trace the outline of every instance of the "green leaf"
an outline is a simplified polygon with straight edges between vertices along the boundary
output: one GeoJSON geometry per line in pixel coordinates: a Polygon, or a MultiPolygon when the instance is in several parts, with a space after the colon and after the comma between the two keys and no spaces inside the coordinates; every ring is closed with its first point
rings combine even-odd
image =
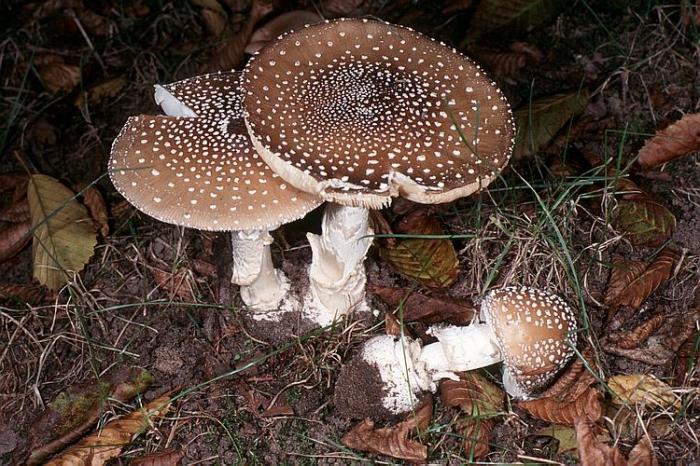
{"type": "MultiPolygon", "coordinates": [[[[435,288],[448,287],[454,282],[459,272],[459,264],[456,252],[451,241],[446,239],[406,239],[397,241],[395,246],[381,249],[380,254],[397,272],[426,286],[435,288]]],[[[440,235],[445,234],[439,221],[433,217],[425,216],[414,223],[411,233],[422,235],[440,235]]]]}
{"type": "Polygon", "coordinates": [[[71,278],[71,274],[81,271],[92,256],[97,242],[97,236],[94,224],[86,208],[76,200],[74,193],[54,178],[44,175],[34,175],[30,178],[27,190],[33,233],[33,275],[42,284],[53,290],[57,290],[71,278]]]}
{"type": "Polygon", "coordinates": [[[642,246],[657,247],[664,243],[672,234],[676,225],[676,218],[667,208],[645,195],[641,195],[626,199],[620,199],[613,215],[613,225],[619,230],[627,234],[633,246],[642,246]]]}
{"type": "Polygon", "coordinates": [[[515,114],[517,130],[514,154],[516,158],[532,155],[553,139],[556,134],[564,127],[569,120],[583,111],[588,103],[589,95],[587,91],[553,95],[539,99],[516,110],[515,114]]]}
{"type": "Polygon", "coordinates": [[[577,445],[576,432],[574,428],[560,425],[551,425],[553,426],[546,427],[536,432],[534,435],[543,436],[549,436],[555,438],[558,442],[558,454],[577,449],[577,445]]]}
{"type": "Polygon", "coordinates": [[[489,33],[496,31],[500,34],[515,34],[536,28],[550,21],[562,10],[563,0],[482,0],[477,7],[468,29],[467,38],[474,39],[489,33]]]}

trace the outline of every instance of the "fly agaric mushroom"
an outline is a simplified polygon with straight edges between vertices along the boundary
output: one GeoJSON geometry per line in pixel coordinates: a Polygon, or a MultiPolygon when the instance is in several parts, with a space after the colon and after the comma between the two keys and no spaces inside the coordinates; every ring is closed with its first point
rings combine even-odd
{"type": "Polygon", "coordinates": [[[366,342],[359,356],[342,369],[336,390],[336,401],[342,413],[349,415],[363,410],[361,405],[342,399],[350,386],[362,393],[354,399],[362,399],[366,405],[380,405],[392,415],[413,409],[418,403],[418,394],[427,389],[435,391],[437,381],[444,378],[458,380],[457,372],[473,370],[503,361],[503,382],[505,390],[513,397],[523,399],[534,397],[552,383],[560,370],[566,366],[573,356],[577,338],[577,324],[575,314],[565,301],[556,295],[529,287],[508,287],[489,292],[481,302],[481,322],[462,327],[452,326],[433,326],[428,331],[439,340],[421,348],[417,342],[405,337],[395,341],[393,337],[384,335],[375,337],[366,342]],[[375,370],[374,380],[359,385],[355,382],[367,376],[367,364],[375,370]],[[379,385],[382,389],[371,388],[379,385]]]}
{"type": "Polygon", "coordinates": [[[319,200],[290,186],[271,171],[254,150],[243,124],[237,73],[216,73],[156,87],[155,100],[169,116],[138,116],[129,118],[113,144],[110,163],[110,176],[117,190],[138,209],[161,221],[202,230],[231,231],[233,258],[232,282],[240,285],[241,297],[251,311],[261,318],[275,318],[269,311],[277,310],[290,285],[282,272],[274,269],[270,251],[270,230],[301,217],[320,204],[319,200]]]}
{"type": "Polygon", "coordinates": [[[241,78],[245,122],[256,150],[274,171],[295,187],[338,204],[326,206],[323,236],[309,235],[313,256],[310,272],[310,316],[323,325],[363,303],[365,275],[362,263],[369,245],[368,208],[376,209],[389,205],[392,198],[399,196],[426,204],[450,202],[487,186],[507,163],[513,147],[514,121],[506,97],[475,63],[457,51],[405,27],[368,19],[339,19],[310,26],[288,33],[259,51],[248,63],[241,78]]]}

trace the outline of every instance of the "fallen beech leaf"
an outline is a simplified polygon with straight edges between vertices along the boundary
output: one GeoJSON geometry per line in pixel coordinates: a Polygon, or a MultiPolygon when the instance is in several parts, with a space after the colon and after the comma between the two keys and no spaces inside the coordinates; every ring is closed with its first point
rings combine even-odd
{"type": "Polygon", "coordinates": [[[700,114],[688,114],[664,129],[656,132],[655,136],[647,140],[639,152],[638,163],[646,168],[654,167],[668,162],[696,151],[700,150],[700,114]]]}
{"type": "Polygon", "coordinates": [[[596,378],[591,371],[598,372],[595,355],[590,346],[581,351],[581,358],[577,358],[567,369],[564,373],[560,375],[554,383],[541,394],[541,398],[552,398],[561,401],[570,401],[574,400],[587,391],[590,386],[596,383],[596,378]]]}
{"type": "Polygon", "coordinates": [[[94,466],[101,466],[105,464],[111,459],[116,458],[124,447],[136,436],[143,432],[151,424],[153,419],[162,416],[169,410],[171,401],[169,396],[162,396],[126,416],[108,423],[99,431],[84,438],[75,445],[69,448],[57,457],[47,463],[47,466],[73,466],[87,464],[94,466]]]}
{"type": "Polygon", "coordinates": [[[193,270],[199,274],[204,276],[213,278],[217,277],[217,272],[216,265],[208,261],[201,259],[194,259],[189,262],[193,270]]]}
{"type": "Polygon", "coordinates": [[[244,59],[244,50],[253,32],[256,23],[262,18],[272,11],[272,5],[261,0],[253,0],[249,15],[242,27],[239,31],[231,31],[227,29],[223,35],[223,41],[215,50],[207,67],[207,71],[231,70],[237,68],[244,59]]]}
{"type": "Polygon", "coordinates": [[[598,466],[602,465],[611,466],[626,466],[627,462],[617,448],[611,447],[601,442],[597,442],[592,427],[593,423],[584,419],[578,419],[575,424],[579,456],[582,466],[598,466]]]}
{"type": "Polygon", "coordinates": [[[640,412],[633,406],[629,407],[608,405],[605,415],[608,427],[613,433],[613,437],[622,439],[631,442],[647,434],[655,438],[663,438],[671,434],[674,429],[674,424],[673,419],[668,416],[658,416],[656,412],[647,417],[640,416],[640,412]]]}
{"type": "Polygon", "coordinates": [[[641,246],[656,247],[662,245],[672,234],[676,226],[676,218],[667,208],[655,201],[645,194],[638,194],[627,198],[619,199],[613,213],[612,221],[615,228],[627,234],[630,241],[634,246],[641,246]]]}
{"type": "Polygon", "coordinates": [[[586,418],[596,422],[602,415],[601,394],[597,389],[591,387],[576,398],[572,400],[560,401],[554,398],[541,398],[519,402],[518,406],[526,411],[533,417],[549,422],[566,425],[573,425],[577,419],[586,418]]]}
{"type": "Polygon", "coordinates": [[[133,459],[129,464],[132,466],[179,466],[186,453],[179,449],[169,449],[165,450],[159,451],[133,459]]]}
{"type": "Polygon", "coordinates": [[[70,279],[70,274],[80,272],[92,256],[97,241],[95,228],[86,208],[75,200],[73,192],[51,177],[44,175],[32,175],[28,185],[28,196],[34,240],[33,245],[33,276],[42,284],[53,290],[57,290],[70,279]]]}
{"type": "Polygon", "coordinates": [[[46,410],[30,427],[31,453],[27,461],[28,465],[42,464],[46,458],[74,442],[97,422],[104,408],[104,403],[108,397],[123,403],[128,401],[139,393],[143,393],[153,382],[153,378],[150,373],[142,369],[124,369],[97,383],[73,386],[61,392],[48,405],[46,410]]]}
{"type": "Polygon", "coordinates": [[[612,307],[627,306],[637,308],[656,290],[670,278],[675,264],[680,257],[676,252],[665,247],[651,264],[638,261],[627,261],[620,259],[613,262],[613,269],[605,296],[605,303],[612,307]]]}
{"type": "Polygon", "coordinates": [[[517,158],[533,155],[553,139],[558,132],[574,117],[584,111],[589,99],[588,91],[553,95],[536,100],[516,110],[514,114],[518,131],[513,155],[517,158]]]}
{"type": "MultiPolygon", "coordinates": [[[[406,239],[398,240],[395,247],[380,248],[380,254],[398,273],[415,280],[426,286],[437,288],[450,286],[456,279],[459,272],[459,263],[454,246],[449,239],[429,239],[406,239]]],[[[409,214],[395,229],[397,233],[417,235],[445,235],[440,221],[423,209],[409,214]]]]}
{"type": "Polygon", "coordinates": [[[368,291],[375,294],[391,307],[396,308],[402,307],[396,313],[397,317],[401,318],[405,321],[420,321],[427,324],[446,322],[456,325],[467,325],[472,321],[477,311],[471,301],[428,296],[402,288],[368,285],[368,291]]]}
{"type": "Polygon", "coordinates": [[[28,219],[18,223],[11,223],[0,226],[0,262],[10,259],[23,250],[26,245],[30,242],[31,238],[30,229],[31,231],[31,221],[28,219]]]}
{"type": "Polygon", "coordinates": [[[317,13],[305,10],[293,10],[279,15],[267,22],[261,27],[255,30],[250,39],[248,44],[245,49],[245,52],[252,55],[269,42],[274,40],[279,36],[289,31],[301,28],[306,25],[314,24],[324,20],[317,13]]]}
{"type": "Polygon", "coordinates": [[[55,93],[63,92],[67,93],[71,91],[80,83],[81,77],[81,71],[80,67],[60,62],[56,62],[43,65],[38,67],[39,74],[44,85],[50,92],[55,93]]]}
{"type": "Polygon", "coordinates": [[[700,371],[696,370],[700,365],[700,330],[693,332],[685,341],[678,350],[677,360],[675,366],[673,384],[675,386],[700,386],[700,371]],[[691,376],[695,373],[695,377],[691,376]],[[697,380],[697,383],[693,383],[697,380]]]}
{"type": "Polygon", "coordinates": [[[496,75],[503,76],[509,76],[514,74],[521,69],[525,67],[528,63],[529,55],[519,52],[513,52],[491,51],[483,50],[475,52],[476,58],[488,69],[496,75]]]}
{"type": "Polygon", "coordinates": [[[503,412],[504,406],[504,395],[503,391],[477,372],[468,372],[461,375],[459,381],[449,380],[442,381],[440,385],[441,400],[445,406],[458,407],[467,415],[458,421],[458,425],[462,428],[465,441],[464,450],[468,452],[471,460],[478,460],[486,456],[489,451],[489,440],[491,432],[495,424],[493,418],[503,412]]]}
{"type": "Polygon", "coordinates": [[[44,287],[36,285],[16,284],[0,284],[0,300],[13,300],[28,304],[37,304],[43,301],[47,295],[47,291],[44,287]]]}
{"type": "Polygon", "coordinates": [[[608,386],[615,396],[612,401],[616,405],[628,404],[633,405],[639,404],[643,407],[659,408],[664,409],[670,408],[676,410],[680,408],[680,402],[673,392],[670,386],[651,375],[641,374],[632,374],[628,375],[619,375],[611,377],[607,380],[608,386]]]}
{"type": "Polygon", "coordinates": [[[103,102],[105,99],[117,96],[127,83],[127,79],[123,77],[119,77],[106,80],[92,86],[86,91],[79,94],[74,103],[77,107],[82,108],[86,101],[92,105],[97,105],[103,102]]]}
{"type": "Polygon", "coordinates": [[[284,416],[293,416],[294,412],[293,408],[289,405],[283,396],[279,396],[273,400],[275,404],[270,403],[261,414],[261,416],[266,418],[284,416]]]}
{"type": "Polygon", "coordinates": [[[386,334],[392,336],[397,337],[401,336],[402,331],[401,330],[401,325],[397,318],[391,313],[387,312],[385,315],[385,330],[386,334]]]}
{"type": "Polygon", "coordinates": [[[558,448],[557,452],[560,454],[568,451],[575,450],[577,447],[576,430],[571,427],[560,425],[552,425],[539,430],[532,435],[542,435],[555,438],[558,442],[558,448]]]}
{"type": "Polygon", "coordinates": [[[639,347],[646,339],[663,325],[668,320],[665,315],[660,314],[648,319],[631,330],[610,333],[607,338],[608,344],[623,349],[630,349],[639,347]]]}
{"type": "Polygon", "coordinates": [[[195,301],[195,294],[193,289],[191,273],[187,269],[181,268],[175,273],[168,272],[154,267],[149,268],[158,286],[168,292],[172,299],[176,297],[185,302],[191,302],[195,301]]]}
{"type": "Polygon", "coordinates": [[[109,233],[108,213],[107,206],[102,195],[98,189],[93,185],[84,190],[81,190],[83,203],[87,208],[100,233],[105,238],[109,233]]]}
{"type": "Polygon", "coordinates": [[[382,428],[375,428],[373,421],[368,418],[357,425],[341,439],[342,443],[350,448],[414,462],[421,462],[427,460],[427,447],[418,442],[408,439],[410,432],[417,429],[423,431],[428,427],[432,418],[433,404],[432,396],[428,395],[414,413],[409,413],[406,419],[395,426],[382,428]]]}

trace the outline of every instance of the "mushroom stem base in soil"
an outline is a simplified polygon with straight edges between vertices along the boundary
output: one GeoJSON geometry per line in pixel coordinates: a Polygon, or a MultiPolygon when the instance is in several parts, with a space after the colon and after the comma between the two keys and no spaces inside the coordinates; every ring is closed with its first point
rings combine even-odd
{"type": "MultiPolygon", "coordinates": [[[[240,285],[240,295],[247,307],[257,316],[265,316],[270,311],[278,309],[290,286],[288,280],[281,271],[274,268],[272,261],[270,247],[272,238],[268,231],[255,230],[247,232],[233,232],[231,236],[233,263],[231,283],[240,285]]],[[[269,318],[275,318],[271,314],[269,318]]]]}
{"type": "Polygon", "coordinates": [[[365,299],[366,276],[363,261],[372,242],[372,231],[368,224],[370,214],[366,208],[352,207],[330,203],[325,206],[321,235],[307,234],[313,257],[309,272],[310,280],[310,289],[305,299],[304,316],[322,326],[328,325],[347,314],[368,309],[365,299]]]}

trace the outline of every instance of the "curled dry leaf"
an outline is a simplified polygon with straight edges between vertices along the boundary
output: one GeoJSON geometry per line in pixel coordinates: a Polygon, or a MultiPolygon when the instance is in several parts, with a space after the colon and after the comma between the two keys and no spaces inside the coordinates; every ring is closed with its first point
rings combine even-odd
{"type": "Polygon", "coordinates": [[[103,237],[106,237],[109,233],[109,226],[107,206],[101,193],[93,184],[86,189],[81,190],[83,203],[87,208],[98,230],[103,237]]]}
{"type": "Polygon", "coordinates": [[[638,163],[646,168],[654,167],[668,162],[696,151],[700,150],[700,114],[688,114],[664,129],[656,132],[655,136],[647,140],[639,152],[638,163]]]}
{"type": "Polygon", "coordinates": [[[31,453],[27,461],[27,465],[43,464],[46,458],[74,442],[97,422],[104,407],[104,403],[107,398],[111,398],[123,403],[128,401],[139,393],[143,393],[153,382],[153,378],[150,373],[142,369],[124,369],[115,373],[105,380],[93,384],[72,386],[62,392],[48,404],[47,410],[34,423],[30,429],[31,453]]]}
{"type": "Polygon", "coordinates": [[[574,117],[581,113],[585,108],[589,100],[588,91],[554,95],[538,99],[516,110],[514,114],[518,131],[515,148],[513,153],[514,157],[519,158],[532,155],[536,153],[553,139],[558,132],[574,117]]]}
{"type": "Polygon", "coordinates": [[[95,228],[86,208],[76,201],[74,193],[54,178],[44,175],[33,175],[30,179],[27,192],[30,209],[33,234],[33,271],[35,279],[52,290],[57,290],[70,279],[71,274],[81,271],[92,256],[97,240],[95,228]]]}
{"type": "MultiPolygon", "coordinates": [[[[380,254],[398,273],[415,280],[426,286],[435,288],[448,287],[455,281],[459,272],[459,263],[454,246],[449,239],[440,239],[418,238],[416,239],[402,239],[397,241],[395,247],[380,248],[380,254]]],[[[438,219],[428,214],[428,210],[422,209],[409,214],[395,229],[397,233],[416,235],[444,235],[443,227],[438,219]]]]}
{"type": "Polygon", "coordinates": [[[609,334],[607,338],[608,344],[623,349],[630,349],[639,347],[647,338],[657,330],[662,327],[667,320],[667,316],[659,314],[646,320],[637,326],[627,331],[613,332],[609,334]]]}
{"type": "Polygon", "coordinates": [[[185,451],[178,449],[168,449],[159,451],[143,456],[136,458],[130,462],[130,466],[179,466],[185,455],[185,451]]]}
{"type": "Polygon", "coordinates": [[[110,422],[99,431],[86,437],[51,461],[47,462],[47,466],[73,466],[87,464],[94,466],[102,466],[112,459],[118,457],[124,447],[136,436],[146,430],[155,418],[162,416],[169,411],[171,401],[168,396],[162,396],[149,403],[145,406],[122,418],[110,422]]]}
{"type": "Polygon", "coordinates": [[[503,391],[477,372],[468,372],[461,375],[459,381],[445,380],[440,384],[441,400],[446,406],[459,407],[466,415],[458,421],[458,425],[462,428],[465,441],[465,451],[469,453],[470,457],[475,460],[479,460],[487,455],[489,451],[489,440],[491,432],[495,424],[493,418],[502,412],[504,408],[504,395],[503,391]]]}
{"type": "Polygon", "coordinates": [[[593,428],[594,424],[583,418],[576,421],[575,425],[576,429],[577,441],[579,456],[582,466],[597,466],[601,465],[612,466],[626,466],[627,462],[617,448],[611,447],[604,443],[596,441],[593,428]]]}
{"type": "Polygon", "coordinates": [[[149,267],[150,270],[158,286],[168,292],[172,299],[176,297],[185,302],[191,302],[195,301],[195,294],[193,289],[191,273],[187,269],[181,268],[175,273],[168,272],[155,267],[149,267]]]}
{"type": "Polygon", "coordinates": [[[24,249],[31,239],[31,221],[29,219],[16,223],[10,223],[0,226],[0,262],[10,259],[24,249]]]}
{"type": "Polygon", "coordinates": [[[252,35],[248,44],[245,49],[245,52],[252,55],[269,42],[276,39],[279,36],[289,31],[301,28],[306,25],[314,24],[319,22],[323,19],[315,12],[304,10],[296,10],[284,13],[275,17],[256,30],[252,35]]]}
{"type": "Polygon", "coordinates": [[[576,398],[569,401],[560,401],[555,398],[541,398],[521,402],[517,405],[526,411],[532,416],[539,419],[558,424],[569,425],[573,425],[577,419],[584,418],[594,421],[599,419],[602,415],[601,394],[597,389],[590,387],[576,398]]]}
{"type": "Polygon", "coordinates": [[[673,392],[670,386],[651,375],[643,374],[630,374],[610,377],[607,381],[608,386],[615,396],[612,401],[617,405],[627,404],[634,405],[640,405],[646,407],[677,410],[680,406],[680,401],[673,392]]]}
{"type": "Polygon", "coordinates": [[[456,325],[468,325],[478,312],[470,300],[462,300],[447,298],[428,296],[402,288],[368,285],[368,291],[375,294],[391,307],[400,309],[396,312],[397,317],[401,318],[405,321],[420,321],[427,324],[446,322],[456,325]]]}
{"type": "Polygon", "coordinates": [[[392,427],[376,428],[373,421],[368,418],[358,424],[341,439],[342,443],[350,448],[414,462],[421,462],[427,460],[427,447],[419,442],[408,439],[408,435],[415,430],[424,431],[429,425],[432,418],[433,408],[432,396],[428,395],[414,413],[408,413],[407,419],[392,427]]]}
{"type": "Polygon", "coordinates": [[[664,248],[651,264],[639,261],[630,261],[620,258],[613,262],[613,269],[605,296],[605,303],[610,307],[629,306],[637,309],[649,296],[669,279],[679,258],[679,254],[669,248],[664,248]]]}

